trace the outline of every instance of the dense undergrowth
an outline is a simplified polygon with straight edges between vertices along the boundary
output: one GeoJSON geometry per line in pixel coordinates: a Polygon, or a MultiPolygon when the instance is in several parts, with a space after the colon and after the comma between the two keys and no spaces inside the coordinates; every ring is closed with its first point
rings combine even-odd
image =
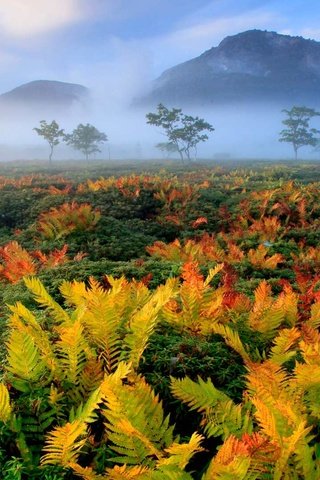
{"type": "Polygon", "coordinates": [[[320,165],[264,165],[175,167],[140,166],[136,173],[106,167],[69,170],[67,165],[50,172],[24,172],[22,167],[4,167],[0,182],[0,243],[1,319],[0,450],[0,470],[3,480],[43,479],[147,479],[318,480],[320,476],[320,331],[320,165]]]}

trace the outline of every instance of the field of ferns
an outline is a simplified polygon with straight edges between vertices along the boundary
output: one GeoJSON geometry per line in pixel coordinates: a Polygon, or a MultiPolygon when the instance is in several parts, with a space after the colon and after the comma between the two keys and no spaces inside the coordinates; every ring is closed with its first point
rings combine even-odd
{"type": "Polygon", "coordinates": [[[4,164],[0,178],[0,357],[0,477],[4,480],[124,479],[149,480],[320,480],[320,164],[245,164],[241,165],[194,165],[186,167],[141,164],[133,173],[132,167],[89,166],[72,168],[62,164],[50,170],[4,164]]]}

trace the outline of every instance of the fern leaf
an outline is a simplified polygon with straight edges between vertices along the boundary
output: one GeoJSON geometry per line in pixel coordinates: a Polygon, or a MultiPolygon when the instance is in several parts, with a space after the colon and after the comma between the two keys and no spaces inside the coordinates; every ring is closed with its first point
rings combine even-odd
{"type": "Polygon", "coordinates": [[[274,345],[271,349],[270,360],[276,364],[281,365],[289,360],[296,354],[296,350],[290,351],[295,344],[296,344],[301,335],[298,329],[293,328],[291,329],[282,329],[277,336],[273,341],[274,345]]]}
{"type": "Polygon", "coordinates": [[[209,269],[208,275],[205,280],[204,284],[205,286],[209,285],[213,278],[219,273],[223,270],[224,266],[223,262],[222,264],[218,264],[213,268],[209,269]]]}
{"type": "Polygon", "coordinates": [[[200,446],[201,441],[205,438],[203,436],[196,433],[193,433],[188,443],[182,444],[174,443],[164,451],[170,455],[168,458],[159,460],[156,466],[171,465],[175,465],[182,469],[187,465],[193,455],[197,452],[205,450],[200,446]]]}
{"type": "Polygon", "coordinates": [[[41,464],[44,465],[51,464],[60,465],[68,468],[71,462],[76,462],[79,455],[86,441],[85,435],[86,431],[86,427],[84,423],[78,420],[76,420],[71,423],[67,423],[63,426],[57,427],[46,436],[46,444],[43,450],[47,453],[41,457],[41,464]]]}
{"type": "Polygon", "coordinates": [[[277,429],[276,421],[274,413],[271,408],[264,403],[261,399],[257,397],[253,397],[252,400],[253,405],[257,408],[254,414],[260,427],[262,432],[268,437],[280,444],[281,440],[277,429]]]}
{"type": "Polygon", "coordinates": [[[258,474],[250,474],[249,470],[251,462],[248,452],[244,445],[237,439],[231,435],[220,448],[217,454],[210,463],[206,473],[203,475],[202,480],[252,480],[258,478],[258,474]]]}
{"type": "Polygon", "coordinates": [[[310,318],[306,321],[307,325],[308,325],[315,329],[319,328],[320,324],[320,301],[318,301],[311,306],[311,314],[310,318]]]}
{"type": "Polygon", "coordinates": [[[208,437],[215,436],[222,436],[223,440],[227,438],[231,435],[238,437],[242,434],[252,432],[253,427],[249,412],[245,411],[241,405],[236,405],[231,399],[227,402],[221,402],[207,412],[202,423],[205,424],[205,432],[208,437]]]}
{"type": "Polygon", "coordinates": [[[83,467],[73,462],[69,462],[70,469],[71,467],[73,471],[73,472],[84,480],[102,480],[106,478],[105,476],[96,474],[91,467],[83,467]]]}
{"type": "Polygon", "coordinates": [[[57,329],[60,334],[60,339],[56,345],[56,349],[59,354],[63,377],[69,382],[75,385],[79,385],[80,376],[85,366],[88,348],[83,335],[83,328],[79,320],[68,327],[60,327],[57,329]]]}
{"type": "Polygon", "coordinates": [[[13,306],[8,306],[13,313],[10,317],[10,326],[30,336],[33,340],[41,355],[43,361],[52,372],[57,368],[57,360],[55,357],[48,333],[42,329],[36,318],[31,311],[27,309],[24,305],[18,302],[13,306]]]}
{"type": "Polygon", "coordinates": [[[109,468],[106,470],[107,474],[106,478],[112,480],[125,480],[123,479],[132,480],[149,480],[153,477],[151,475],[151,471],[148,467],[142,466],[137,466],[129,467],[126,465],[120,466],[116,466],[112,469],[109,468]]]}
{"type": "Polygon", "coordinates": [[[289,460],[291,455],[295,452],[297,446],[301,441],[305,440],[307,435],[311,431],[312,427],[306,427],[306,421],[301,421],[297,426],[295,430],[290,437],[283,438],[283,443],[281,451],[281,455],[279,459],[275,465],[274,476],[274,480],[281,480],[284,474],[289,460]]]}
{"type": "Polygon", "coordinates": [[[71,422],[75,420],[85,423],[90,423],[94,422],[97,418],[96,410],[98,409],[99,405],[102,401],[103,395],[102,390],[103,389],[99,388],[92,392],[90,396],[84,405],[81,404],[74,415],[72,410],[69,419],[71,422]]]}
{"type": "Polygon", "coordinates": [[[48,308],[52,312],[53,316],[58,323],[64,322],[68,324],[72,323],[68,315],[58,303],[52,299],[52,298],[48,293],[43,285],[40,280],[34,277],[24,278],[24,281],[27,287],[32,293],[36,301],[42,306],[48,308]]]}
{"type": "MultiPolygon", "coordinates": [[[[24,392],[28,392],[32,388],[32,384],[37,382],[45,375],[46,367],[40,355],[38,348],[34,345],[33,338],[25,332],[19,331],[14,329],[11,333],[9,340],[7,343],[8,358],[7,356],[8,364],[7,369],[10,373],[10,380],[14,387],[24,392]]],[[[51,379],[46,379],[45,382],[47,382],[51,379]]]]}
{"type": "Polygon", "coordinates": [[[217,323],[212,325],[212,332],[221,335],[224,339],[227,345],[234,349],[237,353],[241,356],[245,363],[250,363],[251,359],[242,342],[237,332],[226,325],[218,324],[217,323]]]}
{"type": "Polygon", "coordinates": [[[197,383],[187,377],[183,379],[177,379],[171,378],[171,390],[174,396],[178,398],[189,406],[191,410],[196,410],[200,412],[204,412],[216,406],[218,402],[225,402],[230,401],[229,397],[215,388],[210,379],[205,382],[199,376],[197,383]]]}
{"type": "Polygon", "coordinates": [[[11,409],[9,393],[7,387],[2,383],[0,383],[0,421],[4,422],[5,423],[10,419],[11,415],[11,409]]]}
{"type": "Polygon", "coordinates": [[[106,428],[108,432],[108,436],[112,444],[111,448],[120,455],[114,460],[120,463],[135,464],[147,464],[151,458],[161,458],[162,454],[162,449],[167,447],[172,444],[172,432],[173,428],[169,426],[169,419],[164,417],[164,415],[161,404],[151,389],[142,378],[136,377],[134,384],[128,385],[122,384],[119,377],[117,379],[113,374],[106,378],[101,388],[104,394],[103,401],[106,407],[103,413],[107,420],[106,428]]]}
{"type": "Polygon", "coordinates": [[[150,336],[153,332],[159,318],[159,312],[168,301],[173,294],[176,283],[175,279],[168,279],[165,285],[160,286],[147,303],[137,312],[133,315],[130,321],[130,333],[127,334],[124,340],[126,344],[129,348],[129,352],[127,360],[132,363],[133,368],[137,368],[141,357],[145,349],[150,336]]]}

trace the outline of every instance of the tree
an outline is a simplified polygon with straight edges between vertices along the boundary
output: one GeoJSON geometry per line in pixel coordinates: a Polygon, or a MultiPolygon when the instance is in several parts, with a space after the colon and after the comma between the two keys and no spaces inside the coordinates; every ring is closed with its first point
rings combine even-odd
{"type": "Polygon", "coordinates": [[[280,142],[284,142],[291,143],[293,146],[296,161],[298,156],[298,151],[301,147],[310,145],[311,146],[316,146],[320,140],[316,136],[320,134],[320,131],[314,128],[310,128],[309,123],[312,118],[320,115],[320,113],[311,108],[300,106],[294,106],[289,110],[282,110],[287,116],[287,118],[281,122],[288,128],[286,128],[280,132],[280,142]]]}
{"type": "Polygon", "coordinates": [[[201,118],[183,114],[181,109],[174,108],[170,110],[162,104],[160,103],[157,108],[157,113],[148,113],[146,116],[148,124],[160,127],[164,130],[164,134],[167,136],[168,140],[167,144],[172,148],[174,147],[179,154],[183,163],[185,156],[190,162],[191,153],[193,150],[195,158],[196,156],[198,143],[206,141],[209,138],[205,131],[211,132],[215,130],[211,125],[201,118]]]}
{"type": "Polygon", "coordinates": [[[95,127],[89,124],[83,125],[84,124],[79,124],[76,129],[73,130],[72,134],[65,135],[65,140],[67,144],[80,151],[85,154],[86,160],[88,160],[90,154],[100,152],[99,145],[107,141],[107,137],[105,133],[101,132],[95,127]]]}
{"type": "Polygon", "coordinates": [[[41,135],[48,143],[50,147],[49,161],[50,165],[52,162],[52,158],[54,147],[59,144],[61,139],[65,137],[64,130],[59,127],[58,123],[54,120],[49,124],[44,120],[40,120],[40,128],[35,127],[34,129],[40,137],[41,135]]]}
{"type": "Polygon", "coordinates": [[[166,154],[166,157],[169,158],[170,154],[178,152],[177,146],[174,143],[170,142],[161,142],[155,145],[155,147],[159,149],[163,154],[166,154]]]}

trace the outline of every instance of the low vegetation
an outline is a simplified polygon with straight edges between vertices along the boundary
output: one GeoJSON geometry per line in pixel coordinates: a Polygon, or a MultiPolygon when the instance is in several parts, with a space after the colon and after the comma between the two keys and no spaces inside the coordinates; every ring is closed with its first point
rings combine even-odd
{"type": "Polygon", "coordinates": [[[320,238],[319,165],[267,164],[245,165],[192,165],[187,167],[142,165],[134,174],[127,167],[91,166],[84,171],[57,164],[55,171],[41,172],[4,166],[0,184],[0,249],[1,315],[0,450],[0,470],[3,480],[113,479],[198,480],[316,480],[320,478],[319,438],[320,399],[320,238]]]}

